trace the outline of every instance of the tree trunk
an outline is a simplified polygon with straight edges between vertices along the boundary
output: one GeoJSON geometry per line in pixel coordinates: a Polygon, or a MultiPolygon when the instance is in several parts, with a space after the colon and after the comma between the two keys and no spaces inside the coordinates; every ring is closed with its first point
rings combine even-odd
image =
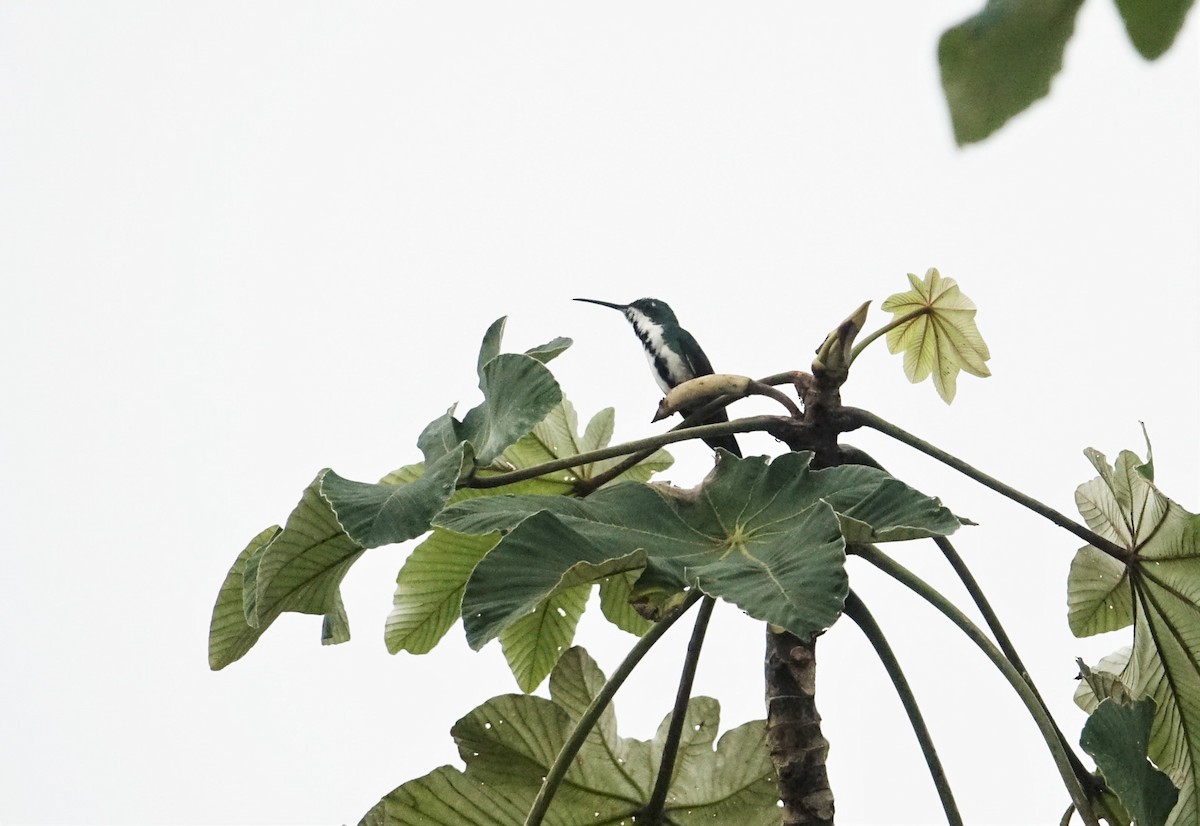
{"type": "Polygon", "coordinates": [[[829,786],[825,764],[829,744],[822,735],[815,703],[815,639],[808,643],[787,632],[777,633],[768,626],[767,636],[766,677],[767,733],[770,754],[779,776],[780,796],[784,804],[782,826],[808,826],[812,824],[833,824],[834,798],[829,786]]]}

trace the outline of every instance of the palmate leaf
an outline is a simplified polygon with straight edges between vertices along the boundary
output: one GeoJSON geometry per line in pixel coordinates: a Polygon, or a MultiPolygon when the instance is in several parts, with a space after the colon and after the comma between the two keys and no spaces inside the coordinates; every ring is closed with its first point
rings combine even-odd
{"type": "Polygon", "coordinates": [[[976,306],[962,293],[953,279],[942,277],[937,269],[930,268],[922,280],[912,273],[908,275],[913,290],[893,295],[884,301],[881,308],[896,315],[894,321],[909,317],[906,321],[887,331],[887,344],[892,353],[904,352],[904,372],[911,383],[919,383],[931,375],[939,396],[949,404],[955,397],[958,372],[962,370],[982,378],[991,375],[986,365],[990,353],[975,324],[976,306]]]}
{"type": "MultiPolygon", "coordinates": [[[[1111,467],[1103,454],[1089,449],[1086,454],[1100,475],[1077,489],[1076,498],[1083,518],[1094,532],[1127,550],[1125,559],[1114,559],[1090,546],[1081,549],[1073,560],[1068,582],[1069,621],[1073,632],[1082,636],[1134,624],[1134,643],[1127,656],[1108,658],[1091,670],[1114,675],[1134,699],[1152,698],[1156,708],[1148,749],[1149,758],[1167,774],[1180,793],[1168,824],[1195,823],[1200,813],[1200,520],[1160,493],[1148,477],[1149,467],[1130,451],[1123,451],[1111,467]]],[[[1076,692],[1076,701],[1090,713],[1101,702],[1086,682],[1076,692]]]]}
{"type": "MultiPolygon", "coordinates": [[[[392,610],[385,627],[385,642],[390,652],[428,653],[460,617],[466,583],[475,566],[499,540],[499,534],[470,536],[436,526],[430,536],[413,550],[398,575],[392,610]]],[[[569,648],[590,587],[570,595],[554,594],[534,607],[531,613],[506,630],[500,639],[513,674],[522,690],[531,691],[544,680],[562,652],[569,648]]],[[[531,432],[506,449],[498,464],[508,469],[522,469],[606,446],[612,431],[612,409],[601,411],[591,420],[583,437],[577,434],[577,418],[572,404],[564,397],[531,432]]],[[[572,491],[576,482],[597,472],[598,463],[556,472],[500,488],[462,488],[450,495],[450,505],[484,496],[507,495],[561,496],[572,491]]],[[[640,634],[651,626],[629,606],[628,580],[602,585],[602,608],[607,618],[625,630],[640,634]]],[[[663,450],[616,478],[644,479],[672,462],[670,455],[663,450]]],[[[408,484],[422,477],[422,464],[401,468],[380,480],[385,485],[408,484]]],[[[495,471],[480,470],[480,477],[492,476],[495,471]]]]}
{"type": "MultiPolygon", "coordinates": [[[[515,467],[530,467],[607,447],[613,433],[614,413],[612,408],[603,409],[590,420],[582,436],[578,434],[578,419],[573,405],[565,397],[534,429],[504,452],[503,461],[515,467]]],[[[621,481],[648,481],[652,475],[670,467],[674,460],[666,450],[659,449],[646,459],[618,476],[607,484],[611,485],[621,481]]],[[[591,479],[620,462],[624,457],[615,458],[584,464],[559,472],[549,477],[571,483],[591,479]]]]}
{"type": "MultiPolygon", "coordinates": [[[[446,766],[391,791],[361,821],[373,826],[521,826],[546,773],[580,715],[604,682],[604,676],[583,649],[574,648],[561,658],[551,678],[551,699],[510,695],[492,698],[459,721],[452,730],[466,768],[462,771],[446,766]]],[[[766,747],[764,721],[753,721],[728,732],[716,742],[720,710],[715,700],[697,697],[689,703],[675,772],[667,795],[666,822],[688,826],[772,826],[779,821],[776,780],[766,747]]],[[[665,719],[651,742],[622,738],[617,734],[615,716],[609,707],[579,753],[548,811],[545,823],[560,826],[629,822],[649,802],[669,721],[665,719]]]]}
{"type": "Polygon", "coordinates": [[[839,514],[851,514],[857,542],[949,534],[961,524],[948,510],[877,469],[857,465],[812,471],[810,453],[788,453],[768,464],[765,456],[744,459],[723,455],[713,473],[694,491],[631,483],[604,489],[583,500],[560,497],[491,497],[463,502],[446,509],[436,520],[441,527],[472,535],[507,532],[473,572],[464,597],[463,615],[469,643],[477,649],[561,589],[640,571],[637,588],[676,593],[692,586],[737,604],[750,615],[808,637],[831,625],[840,613],[847,589],[844,567],[845,547],[839,514]],[[875,495],[881,488],[889,491],[887,498],[875,495]]]}
{"type": "Polygon", "coordinates": [[[959,145],[982,140],[1033,103],[1049,93],[1051,81],[1061,69],[1064,49],[1074,30],[1074,20],[1083,0],[988,0],[981,12],[945,32],[939,42],[938,53],[943,88],[951,116],[956,141],[959,145]]]}

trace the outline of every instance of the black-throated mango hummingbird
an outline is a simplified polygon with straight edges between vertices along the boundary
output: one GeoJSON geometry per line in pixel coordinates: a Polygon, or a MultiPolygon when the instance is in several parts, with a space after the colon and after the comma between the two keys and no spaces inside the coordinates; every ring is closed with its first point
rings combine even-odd
{"type": "MultiPolygon", "coordinates": [[[[664,393],[685,381],[714,372],[710,361],[694,337],[680,325],[672,309],[663,301],[652,298],[642,298],[628,304],[619,304],[593,299],[577,298],[573,300],[605,306],[620,311],[631,324],[643,347],[657,382],[664,393]]],[[[740,458],[741,452],[734,434],[704,438],[705,443],[714,448],[721,447],[740,458]]],[[[728,422],[727,413],[723,409],[704,423],[728,422]]],[[[689,411],[682,411],[686,417],[689,411]]]]}

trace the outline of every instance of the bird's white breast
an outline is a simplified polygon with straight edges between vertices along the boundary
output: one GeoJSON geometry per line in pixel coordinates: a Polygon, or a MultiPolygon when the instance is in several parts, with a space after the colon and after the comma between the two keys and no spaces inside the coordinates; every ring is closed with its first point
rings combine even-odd
{"type": "Polygon", "coordinates": [[[633,308],[628,308],[627,314],[639,338],[643,343],[645,355],[650,365],[655,378],[664,394],[674,386],[661,376],[655,360],[660,359],[665,363],[670,376],[676,384],[688,379],[688,368],[679,354],[667,346],[664,339],[662,326],[654,322],[643,313],[633,308]]]}

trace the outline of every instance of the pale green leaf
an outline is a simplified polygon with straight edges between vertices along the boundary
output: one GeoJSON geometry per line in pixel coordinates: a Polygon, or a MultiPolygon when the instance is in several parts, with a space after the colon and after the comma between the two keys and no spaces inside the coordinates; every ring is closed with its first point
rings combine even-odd
{"type": "Polygon", "coordinates": [[[472,570],[499,539],[499,535],[469,536],[438,528],[412,551],[398,575],[392,610],[385,623],[385,643],[391,654],[404,650],[414,654],[422,654],[430,652],[460,617],[463,591],[472,570]]]}
{"type": "MultiPolygon", "coordinates": [[[[394,790],[362,820],[371,826],[520,826],[550,765],[581,714],[605,680],[583,650],[573,648],[562,657],[551,678],[551,700],[510,694],[487,701],[454,725],[453,733],[466,767],[462,773],[446,766],[394,790]]],[[[778,825],[777,785],[766,747],[765,724],[760,720],[738,727],[714,742],[719,725],[719,710],[714,700],[696,697],[688,706],[679,756],[667,798],[665,821],[683,826],[774,826],[778,825]]],[[[555,826],[632,822],[648,802],[656,776],[667,724],[660,725],[653,742],[619,738],[611,708],[607,710],[574,761],[547,814],[546,823],[555,826]]]]}
{"type": "Polygon", "coordinates": [[[957,375],[962,370],[980,377],[991,375],[985,362],[990,358],[990,353],[975,324],[976,306],[962,293],[953,279],[942,277],[937,270],[930,268],[923,280],[912,274],[908,275],[913,290],[888,297],[881,308],[895,315],[893,323],[905,319],[887,332],[887,344],[892,353],[904,353],[904,373],[911,382],[918,383],[931,376],[941,398],[949,404],[956,394],[957,375]]]}
{"type": "Polygon", "coordinates": [[[251,626],[246,619],[247,615],[243,591],[243,584],[247,563],[253,556],[256,560],[261,550],[278,536],[282,529],[277,525],[264,530],[253,539],[240,554],[229,571],[220,589],[210,622],[209,641],[209,666],[214,670],[218,670],[242,657],[253,646],[270,623],[261,623],[257,626],[251,626]]]}
{"type": "Polygon", "coordinates": [[[578,622],[584,611],[591,589],[590,585],[560,591],[547,599],[532,612],[506,628],[499,637],[506,660],[521,690],[527,693],[532,692],[549,674],[562,655],[571,645],[578,622]]]}
{"type": "MultiPolygon", "coordinates": [[[[1082,515],[1093,530],[1124,548],[1125,558],[1097,564],[1099,551],[1089,546],[1079,551],[1068,582],[1068,599],[1073,612],[1072,627],[1086,631],[1107,626],[1092,619],[1112,602],[1114,616],[1134,624],[1133,645],[1128,655],[1103,662],[1093,670],[1113,674],[1135,699],[1151,698],[1156,708],[1147,754],[1179,790],[1179,799],[1167,822],[1173,826],[1195,823],[1200,816],[1200,517],[1191,514],[1159,492],[1142,469],[1146,466],[1133,452],[1123,451],[1112,467],[1098,451],[1086,451],[1100,477],[1080,486],[1077,497],[1082,515]]],[[[1093,689],[1082,685],[1075,698],[1088,712],[1099,704],[1093,689]]]]}
{"type": "Polygon", "coordinates": [[[601,582],[599,590],[601,610],[608,621],[622,630],[640,637],[647,632],[653,623],[641,616],[633,607],[633,587],[638,578],[638,572],[630,571],[609,577],[601,582]]]}

